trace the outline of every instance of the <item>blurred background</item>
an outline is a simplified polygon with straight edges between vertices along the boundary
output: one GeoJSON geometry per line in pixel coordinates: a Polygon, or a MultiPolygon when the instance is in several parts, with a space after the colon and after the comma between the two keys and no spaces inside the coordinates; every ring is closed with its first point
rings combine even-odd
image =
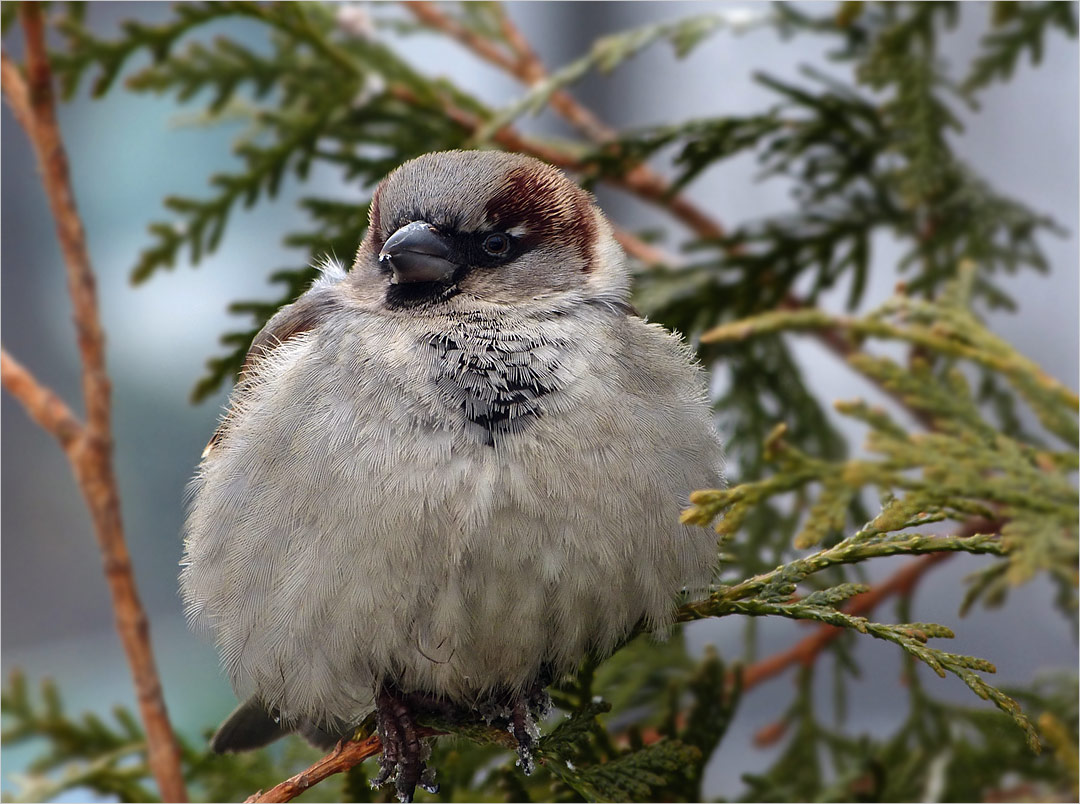
{"type": "MultiPolygon", "coordinates": [[[[229,147],[239,129],[182,125],[184,109],[173,101],[114,91],[101,101],[90,101],[84,88],[76,100],[60,107],[60,120],[98,281],[113,389],[115,452],[126,530],[172,717],[180,730],[192,736],[220,721],[235,703],[211,647],[187,634],[175,590],[185,487],[220,413],[225,393],[193,406],[187,396],[231,322],[225,308],[233,299],[275,296],[264,281],[270,270],[298,262],[280,241],[296,211],[297,184],[290,176],[277,199],[233,218],[222,247],[195,270],[184,264],[136,289],[127,281],[152,220],[165,219],[164,194],[203,195],[209,174],[235,166],[229,147]]],[[[135,702],[117,637],[91,525],[62,452],[5,393],[2,403],[2,669],[57,679],[72,712],[135,702]]],[[[967,115],[956,149],[998,188],[1062,222],[1068,235],[1043,241],[1054,270],[1046,277],[1027,272],[1001,281],[1019,302],[1019,312],[990,314],[991,327],[1071,388],[1078,386],[1078,49],[1076,40],[1050,37],[1040,68],[1025,62],[1012,81],[986,91],[980,113],[967,115]]],[[[79,369],[63,265],[27,139],[5,104],[2,113],[0,325],[4,347],[78,409],[79,369]]],[[[579,98],[617,128],[760,109],[770,100],[751,77],[757,69],[794,79],[802,62],[823,63],[824,43],[807,37],[784,43],[771,28],[714,37],[679,63],[667,46],[649,49],[608,76],[591,76],[574,90],[579,98]]],[[[982,563],[970,556],[943,564],[925,581],[913,618],[956,625],[955,651],[993,659],[1000,684],[1027,681],[1040,669],[1077,667],[1075,627],[1058,616],[1038,616],[1050,608],[1051,591],[1039,580],[1012,593],[1003,614],[976,610],[959,622],[960,579],[982,563]]],[[[597,35],[716,7],[749,16],[768,10],[762,3],[511,3],[510,12],[551,69],[582,54],[597,35]]],[[[708,794],[734,795],[742,773],[765,767],[779,747],[755,749],[750,736],[782,713],[793,678],[789,674],[750,693],[709,769],[708,794]]],[[[755,183],[752,159],[729,161],[691,187],[688,195],[731,226],[791,204],[783,182],[755,183]]],[[[495,107],[517,98],[521,87],[448,41],[418,34],[395,45],[422,72],[448,75],[495,107]]],[[[907,705],[890,706],[899,671],[896,647],[863,639],[857,650],[865,672],[849,703],[850,727],[874,732],[892,727],[907,705]]],[[[812,389],[826,400],[865,396],[880,402],[876,392],[815,343],[795,346],[812,389]]],[[[93,3],[87,16],[98,33],[113,31],[123,19],[161,20],[170,10],[155,3],[93,3]]],[[[985,4],[968,5],[942,52],[966,65],[987,22],[985,4]]],[[[876,306],[892,290],[897,251],[884,237],[877,242],[866,304],[876,306]]],[[[742,650],[738,623],[705,622],[688,631],[695,653],[708,644],[742,650]]],[[[626,197],[600,192],[601,205],[625,227],[646,226],[652,213],[626,197]]],[[[768,622],[760,629],[761,656],[789,644],[804,631],[793,624],[768,622]]],[[[322,195],[361,200],[367,193],[317,169],[309,180],[322,195]]],[[[239,21],[221,27],[257,48],[263,30],[239,21]]],[[[928,681],[940,695],[967,699],[970,694],[952,678],[928,681]]],[[[3,786],[26,761],[25,750],[4,751],[3,786]]],[[[888,575],[897,565],[884,559],[873,570],[888,575]]],[[[554,124],[543,118],[529,124],[534,131],[554,124]]],[[[19,57],[18,41],[4,44],[19,57]]]]}

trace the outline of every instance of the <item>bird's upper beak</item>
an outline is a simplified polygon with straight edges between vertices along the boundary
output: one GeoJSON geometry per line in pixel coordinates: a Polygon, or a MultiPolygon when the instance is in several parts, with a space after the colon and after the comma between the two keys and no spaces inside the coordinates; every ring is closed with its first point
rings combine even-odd
{"type": "Polygon", "coordinates": [[[415,221],[400,228],[387,239],[379,255],[380,264],[388,264],[392,272],[391,283],[436,282],[450,283],[459,265],[451,259],[452,249],[450,241],[433,226],[425,221],[415,221]]]}

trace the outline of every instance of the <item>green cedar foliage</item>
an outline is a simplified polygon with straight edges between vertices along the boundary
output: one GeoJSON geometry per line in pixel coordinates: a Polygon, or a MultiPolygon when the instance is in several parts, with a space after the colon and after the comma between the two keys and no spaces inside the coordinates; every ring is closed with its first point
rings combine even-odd
{"type": "MultiPolygon", "coordinates": [[[[794,702],[769,732],[787,742],[770,769],[743,778],[746,800],[978,800],[990,795],[1076,798],[1077,695],[1075,677],[1041,677],[1022,689],[1000,689],[987,682],[992,663],[939,648],[950,628],[910,620],[911,587],[898,594],[897,623],[878,622],[852,606],[866,590],[864,564],[876,558],[965,552],[986,557],[982,569],[969,579],[964,607],[999,604],[1010,589],[1041,574],[1053,582],[1061,615],[1076,620],[1078,397],[983,326],[975,310],[1015,307],[999,282],[1003,274],[1049,270],[1041,238],[1062,233],[1053,220],[992,187],[955,152],[960,107],[976,111],[980,92],[1040,59],[1048,37],[1077,35],[1074,3],[880,3],[757,6],[750,16],[711,11],[602,37],[581,57],[535,82],[503,109],[488,108],[466,87],[417,72],[394,48],[422,26],[398,8],[230,1],[178,4],[163,24],[126,23],[112,36],[90,30],[85,6],[52,4],[47,13],[58,35],[52,62],[63,94],[156,93],[198,106],[199,124],[245,120],[232,171],[211,176],[203,197],[169,196],[131,275],[136,283],[208,255],[227,237],[231,213],[274,197],[289,175],[302,183],[320,162],[368,191],[401,161],[430,150],[506,146],[504,125],[520,126],[589,73],[612,71],[647,47],[671,47],[681,57],[711,38],[769,25],[787,37],[822,37],[853,82],[808,65],[797,78],[756,75],[773,100],[754,114],[708,116],[587,139],[534,139],[586,185],[628,189],[626,177],[646,160],[667,165],[671,191],[646,200],[677,217],[676,194],[723,161],[745,154],[758,161],[760,181],[787,181],[794,189],[790,210],[723,231],[695,231],[663,265],[640,266],[636,300],[643,313],[691,337],[704,364],[728,378],[717,398],[738,485],[695,492],[683,521],[718,530],[722,570],[707,600],[681,602],[678,622],[736,616],[747,625],[746,662],[755,661],[755,619],[779,617],[837,626],[846,633],[821,647],[831,659],[802,662],[794,702]],[[862,634],[899,646],[909,712],[900,727],[883,739],[856,733],[816,712],[813,681],[831,665],[841,711],[845,687],[858,671],[850,643],[862,634]],[[836,402],[836,410],[865,424],[867,457],[853,459],[820,400],[806,386],[789,344],[797,333],[818,338],[895,401],[907,418],[857,400],[836,402]],[[886,232],[903,243],[904,287],[863,314],[875,237],[886,232]],[[973,64],[947,66],[940,42],[959,17],[988,9],[987,30],[973,64]],[[915,668],[956,676],[989,705],[958,706],[935,697],[915,668]],[[262,26],[266,47],[254,48],[218,32],[226,17],[262,26]],[[818,308],[823,292],[847,287],[844,313],[818,308]],[[907,361],[879,356],[880,341],[906,346],[907,361]],[[1025,408],[1039,422],[1035,435],[1023,427],[1025,408]]],[[[524,778],[500,734],[482,722],[435,724],[452,734],[433,743],[444,800],[699,800],[704,770],[736,713],[744,676],[740,663],[690,655],[679,625],[666,643],[638,634],[605,662],[590,659],[551,689],[555,712],[543,727],[536,774],[524,778]]],[[[125,800],[152,800],[141,727],[120,709],[112,722],[65,714],[56,690],[46,683],[38,697],[15,675],[3,693],[4,744],[44,740],[18,794],[22,800],[44,800],[76,787],[125,800]]],[[[280,298],[230,306],[245,321],[226,335],[192,396],[199,400],[233,378],[251,339],[273,312],[305,290],[320,258],[351,256],[366,228],[367,204],[308,195],[284,244],[298,252],[294,265],[269,272],[280,298]]],[[[239,800],[303,768],[316,756],[296,741],[240,757],[212,757],[193,739],[182,744],[192,794],[205,800],[239,800]]],[[[489,2],[439,6],[460,31],[508,48],[502,8],[489,2]]],[[[389,800],[367,784],[369,769],[361,765],[305,796],[356,801],[389,800]]],[[[674,242],[665,216],[645,238],[674,242]]],[[[2,5],[3,31],[12,35],[12,6],[2,5]]]]}

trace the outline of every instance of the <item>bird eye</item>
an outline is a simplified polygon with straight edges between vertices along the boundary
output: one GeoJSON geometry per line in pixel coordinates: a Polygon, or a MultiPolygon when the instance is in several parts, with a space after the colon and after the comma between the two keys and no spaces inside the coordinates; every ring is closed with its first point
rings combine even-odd
{"type": "Polygon", "coordinates": [[[487,236],[482,243],[483,248],[490,256],[503,256],[509,251],[511,243],[510,237],[502,233],[494,233],[487,236]]]}

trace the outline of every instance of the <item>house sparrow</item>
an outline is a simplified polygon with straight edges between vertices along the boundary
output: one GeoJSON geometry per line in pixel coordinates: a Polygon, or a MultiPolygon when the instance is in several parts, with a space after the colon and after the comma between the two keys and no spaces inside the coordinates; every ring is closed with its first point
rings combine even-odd
{"type": "Polygon", "coordinates": [[[431,780],[416,733],[416,713],[446,704],[468,710],[501,705],[526,765],[534,732],[528,717],[545,684],[576,667],[584,655],[606,656],[639,625],[661,632],[670,622],[677,593],[703,589],[712,576],[717,551],[710,533],[678,522],[690,490],[718,486],[721,457],[701,374],[688,347],[658,325],[646,323],[630,308],[624,256],[591,196],[550,165],[513,153],[456,151],[423,155],[392,172],[373,194],[368,231],[349,273],[331,265],[304,295],[278,312],[253,341],[225,418],[198,467],[186,527],[181,588],[188,616],[213,636],[235,690],[247,698],[211,740],[215,751],[252,749],[292,730],[326,746],[347,735],[374,709],[383,749],[381,784],[393,780],[403,801],[431,780]]]}

